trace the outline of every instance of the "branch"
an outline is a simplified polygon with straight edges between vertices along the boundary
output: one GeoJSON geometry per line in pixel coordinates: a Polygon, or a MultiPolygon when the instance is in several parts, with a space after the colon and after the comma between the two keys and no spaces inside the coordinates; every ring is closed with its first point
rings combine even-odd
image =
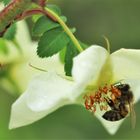
{"type": "Polygon", "coordinates": [[[16,17],[16,16],[21,14],[30,6],[31,2],[31,0],[14,0],[0,12],[0,32],[1,36],[2,34],[10,25],[14,20],[16,17]]]}

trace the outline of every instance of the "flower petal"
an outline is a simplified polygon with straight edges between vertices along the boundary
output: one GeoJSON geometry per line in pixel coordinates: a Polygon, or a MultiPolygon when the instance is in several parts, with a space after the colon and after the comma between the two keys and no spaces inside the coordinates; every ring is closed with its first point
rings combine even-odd
{"type": "Polygon", "coordinates": [[[108,121],[102,118],[103,112],[99,110],[101,109],[97,108],[97,111],[95,112],[95,116],[99,119],[102,124],[108,132],[109,134],[114,135],[120,127],[122,123],[124,120],[125,119],[118,121],[114,122],[108,121]]]}
{"type": "Polygon", "coordinates": [[[2,54],[0,55],[0,59],[1,63],[9,63],[13,61],[17,61],[20,57],[21,60],[21,56],[23,57],[24,55],[24,57],[28,55],[32,49],[32,47],[31,49],[32,45],[34,45],[33,41],[32,43],[31,40],[27,26],[25,22],[26,21],[21,21],[17,23],[17,30],[15,38],[20,47],[20,48],[22,52],[22,56],[21,54],[15,45],[10,41],[6,41],[6,42],[8,49],[8,55],[2,54]]]}
{"type": "Polygon", "coordinates": [[[90,47],[84,51],[76,57],[74,58],[74,62],[72,72],[73,77],[75,81],[79,83],[83,83],[88,84],[89,82],[97,80],[97,79],[99,76],[102,68],[105,63],[108,56],[108,52],[102,47],[95,45],[94,45],[90,47]]]}
{"type": "Polygon", "coordinates": [[[46,73],[35,77],[31,83],[30,84],[27,90],[12,106],[11,116],[9,128],[11,129],[14,128],[30,124],[40,119],[45,116],[54,111],[60,107],[64,105],[69,104],[74,102],[73,98],[71,98],[72,94],[74,94],[74,89],[73,91],[74,85],[74,83],[70,81],[64,79],[54,73],[46,73]]]}
{"type": "Polygon", "coordinates": [[[53,71],[55,67],[55,69],[56,73],[63,74],[64,72],[63,66],[60,61],[58,55],[55,55],[51,57],[46,59],[47,58],[43,59],[40,58],[36,55],[32,55],[35,54],[36,54],[36,48],[35,45],[37,44],[34,44],[34,46],[31,46],[35,48],[34,51],[30,51],[30,53],[32,53],[30,57],[32,58],[27,58],[27,61],[26,59],[23,61],[21,61],[22,58],[19,60],[22,62],[18,63],[14,63],[16,64],[12,67],[11,72],[11,76],[14,80],[18,86],[22,94],[22,92],[26,89],[28,85],[31,80],[35,75],[40,74],[43,72],[38,70],[28,65],[30,64],[38,68],[40,68],[44,70],[51,71],[53,71]],[[21,81],[21,74],[23,78],[22,79],[21,81]]]}
{"type": "Polygon", "coordinates": [[[135,79],[139,78],[140,80],[140,50],[128,49],[121,49],[112,54],[111,55],[112,66],[114,78],[115,81],[119,80],[130,79],[135,79]]]}

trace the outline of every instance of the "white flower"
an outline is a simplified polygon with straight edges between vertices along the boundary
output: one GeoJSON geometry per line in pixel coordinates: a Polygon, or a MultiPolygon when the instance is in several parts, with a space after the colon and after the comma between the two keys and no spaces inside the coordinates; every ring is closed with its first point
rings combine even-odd
{"type": "MultiPolygon", "coordinates": [[[[74,63],[72,73],[73,80],[69,80],[62,77],[53,72],[44,73],[35,77],[34,78],[29,85],[27,89],[12,106],[10,123],[9,126],[10,129],[30,124],[34,122],[51,113],[60,107],[69,104],[79,103],[83,105],[84,101],[83,96],[87,94],[87,88],[90,87],[94,91],[98,90],[102,86],[106,84],[110,85],[121,81],[119,80],[124,80],[128,84],[129,84],[133,93],[135,97],[135,102],[139,100],[140,86],[140,50],[126,49],[122,49],[117,51],[110,55],[105,49],[99,46],[94,45],[90,47],[74,58],[74,63]]],[[[110,133],[110,134],[114,134],[117,130],[122,122],[123,121],[114,122],[110,122],[103,119],[101,113],[97,111],[95,114],[101,122],[110,133]]]]}
{"type": "MultiPolygon", "coordinates": [[[[10,41],[6,41],[6,43],[8,47],[8,51],[9,53],[5,55],[6,54],[0,54],[0,63],[2,63],[5,67],[10,64],[10,70],[9,68],[7,69],[11,78],[19,89],[20,92],[25,90],[29,82],[32,78],[32,77],[41,72],[34,69],[29,66],[29,63],[38,67],[40,67],[44,69],[51,70],[55,67],[57,72],[59,73],[63,73],[63,67],[59,60],[58,55],[56,55],[51,58],[47,59],[43,59],[43,60],[38,57],[36,53],[37,43],[38,42],[33,42],[31,39],[28,28],[25,21],[21,21],[17,23],[17,31],[16,36],[15,38],[20,48],[20,52],[18,48],[10,41]]],[[[5,77],[5,80],[1,81],[4,84],[2,85],[7,85],[7,77],[5,77]],[[6,80],[6,84],[5,82],[6,80]]],[[[10,88],[9,91],[14,90],[10,88]]],[[[21,93],[17,93],[15,94],[19,94],[21,93]]],[[[7,89],[9,88],[7,87],[6,87],[7,89]]]]}
{"type": "MultiPolygon", "coordinates": [[[[30,37],[29,34],[25,21],[22,21],[17,23],[17,31],[15,39],[18,44],[20,48],[17,48],[17,47],[14,43],[10,41],[6,41],[6,42],[8,49],[8,54],[0,54],[0,63],[1,63],[6,67],[5,71],[6,69],[8,71],[8,75],[14,82],[19,89],[21,91],[25,90],[25,86],[27,86],[27,82],[31,77],[31,72],[33,73],[30,68],[25,67],[27,65],[28,65],[29,61],[28,63],[29,58],[33,56],[32,54],[35,53],[35,49],[36,43],[32,42],[30,37]],[[26,71],[28,71],[28,75],[26,72],[25,74],[25,68],[26,68],[26,71]],[[21,81],[21,77],[22,75],[22,79],[21,81]],[[11,65],[10,66],[10,67],[7,66],[11,65]]],[[[7,76],[6,74],[4,82],[5,81],[7,80],[7,76]]],[[[2,84],[6,85],[5,83],[2,84]]],[[[9,89],[12,90],[14,89],[9,89]]],[[[17,92],[16,94],[18,94],[17,92]]],[[[7,88],[8,90],[8,87],[7,88]]]]}

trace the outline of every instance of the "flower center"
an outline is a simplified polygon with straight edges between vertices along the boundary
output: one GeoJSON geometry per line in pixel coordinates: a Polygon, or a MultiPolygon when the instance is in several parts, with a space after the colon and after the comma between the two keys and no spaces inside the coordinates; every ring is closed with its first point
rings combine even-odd
{"type": "Polygon", "coordinates": [[[121,92],[118,88],[113,85],[106,85],[108,84],[104,85],[106,86],[100,87],[99,88],[96,92],[92,92],[87,95],[84,96],[85,104],[85,108],[90,111],[93,112],[95,112],[97,107],[97,104],[102,112],[104,110],[105,112],[108,108],[109,107],[108,103],[111,99],[114,103],[117,99],[117,98],[121,96],[121,92]]]}

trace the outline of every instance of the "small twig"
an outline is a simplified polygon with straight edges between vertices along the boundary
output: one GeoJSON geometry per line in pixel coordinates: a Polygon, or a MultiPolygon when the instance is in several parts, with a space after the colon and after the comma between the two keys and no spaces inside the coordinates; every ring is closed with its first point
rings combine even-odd
{"type": "Polygon", "coordinates": [[[22,14],[26,9],[28,9],[31,3],[31,0],[12,0],[10,4],[5,7],[0,13],[0,36],[2,37],[6,31],[14,21],[14,20],[17,16],[18,15],[22,14]]]}
{"type": "Polygon", "coordinates": [[[3,37],[4,34],[7,30],[12,24],[13,22],[18,21],[30,16],[38,14],[42,14],[48,17],[55,22],[57,22],[56,18],[52,16],[49,12],[47,12],[44,8],[47,2],[47,0],[13,0],[11,3],[0,12],[0,37],[3,37]],[[27,10],[31,3],[32,2],[34,2],[38,4],[40,8],[33,9],[27,10]]]}
{"type": "Polygon", "coordinates": [[[45,15],[55,22],[57,22],[57,19],[48,12],[45,10],[38,8],[30,10],[24,12],[20,15],[19,15],[14,19],[17,20],[21,20],[27,17],[32,16],[37,14],[41,14],[45,15]]]}
{"type": "Polygon", "coordinates": [[[47,2],[47,0],[32,0],[32,2],[34,2],[41,6],[43,8],[44,8],[47,2]]]}

